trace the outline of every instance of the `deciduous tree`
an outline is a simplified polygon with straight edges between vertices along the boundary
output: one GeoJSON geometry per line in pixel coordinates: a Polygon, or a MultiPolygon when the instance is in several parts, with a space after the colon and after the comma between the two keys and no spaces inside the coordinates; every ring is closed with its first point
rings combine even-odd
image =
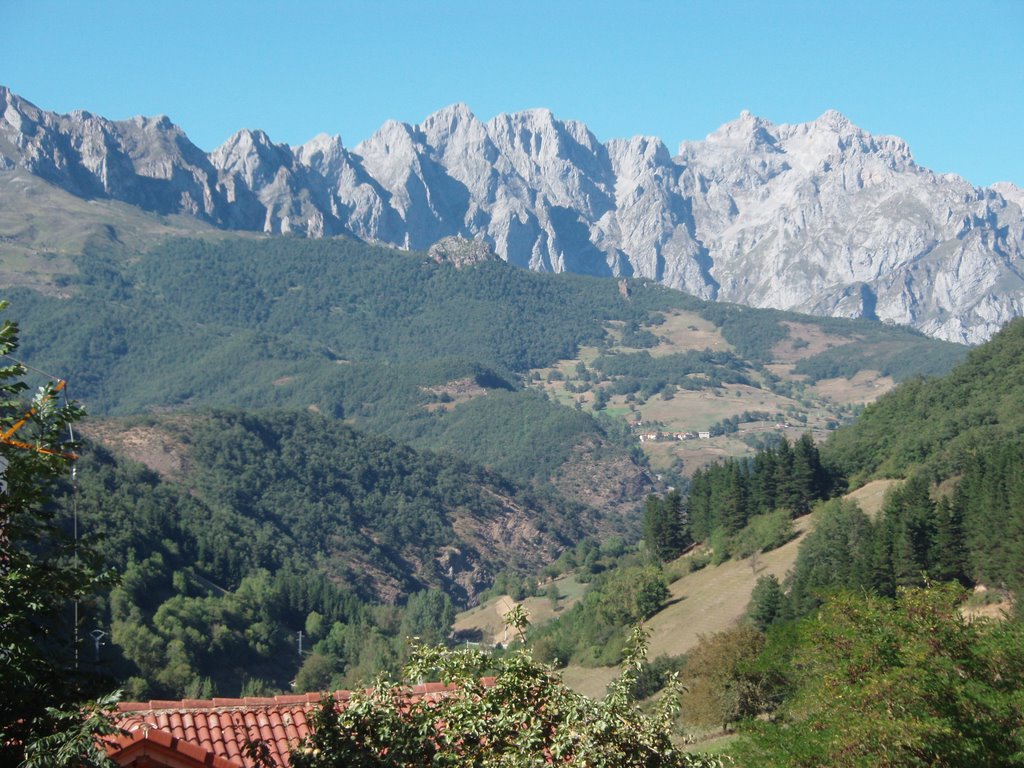
{"type": "Polygon", "coordinates": [[[27,407],[23,396],[27,388],[22,379],[24,368],[6,357],[17,348],[17,326],[6,320],[0,327],[0,453],[3,481],[0,496],[0,751],[5,763],[31,766],[104,764],[106,759],[92,736],[112,728],[101,712],[112,700],[92,704],[90,716],[82,703],[91,698],[90,680],[78,671],[73,629],[69,624],[71,603],[82,599],[109,583],[109,579],[84,549],[76,550],[75,542],[61,533],[55,521],[56,512],[50,501],[55,483],[68,472],[71,444],[68,427],[83,414],[77,405],[58,400],[56,384],[41,387],[27,407]]]}
{"type": "Polygon", "coordinates": [[[367,693],[355,693],[342,708],[328,698],[313,720],[313,735],[291,757],[295,768],[318,768],[388,766],[500,766],[517,767],[552,765],[604,768],[670,768],[723,766],[722,758],[686,753],[670,739],[670,724],[679,704],[677,687],[665,694],[653,715],[641,713],[629,694],[643,665],[647,639],[642,630],[634,630],[620,676],[603,699],[595,701],[568,688],[553,669],[535,661],[526,649],[499,657],[477,650],[451,650],[440,647],[418,647],[404,673],[407,679],[437,679],[449,684],[446,692],[430,699],[412,700],[408,687],[381,681],[367,693]]]}
{"type": "Polygon", "coordinates": [[[956,584],[918,588],[900,588],[895,599],[850,593],[833,596],[804,627],[794,659],[795,691],[775,723],[754,723],[749,753],[741,756],[744,766],[815,766],[968,767],[1020,765],[1024,754],[1024,628],[1020,623],[966,619],[959,610],[963,594],[956,584]]]}

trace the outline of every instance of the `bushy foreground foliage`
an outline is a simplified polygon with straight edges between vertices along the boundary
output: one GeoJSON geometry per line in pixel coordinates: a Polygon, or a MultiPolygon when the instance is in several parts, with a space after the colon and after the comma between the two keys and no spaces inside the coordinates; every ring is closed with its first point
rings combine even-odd
{"type": "Polygon", "coordinates": [[[551,668],[535,661],[527,650],[518,650],[500,657],[482,651],[419,647],[404,672],[407,679],[439,679],[449,685],[447,693],[433,700],[408,701],[408,688],[383,681],[367,692],[356,693],[342,709],[327,699],[315,717],[313,735],[291,758],[296,768],[395,766],[569,766],[669,768],[723,766],[722,758],[683,752],[670,738],[670,725],[678,706],[678,687],[663,697],[652,716],[639,711],[629,694],[644,664],[647,635],[635,628],[625,655],[621,676],[611,685],[606,697],[597,702],[568,688],[551,668]]]}
{"type": "Polygon", "coordinates": [[[792,692],[774,722],[756,722],[741,759],[744,766],[801,767],[823,766],[960,767],[1024,765],[1024,627],[1018,622],[966,618],[960,611],[963,592],[953,585],[900,589],[894,599],[848,592],[833,597],[799,628],[790,659],[786,662],[792,692]]]}
{"type": "Polygon", "coordinates": [[[0,327],[0,435],[0,531],[0,764],[38,767],[65,765],[90,766],[107,764],[95,741],[95,733],[112,731],[110,721],[101,713],[115,701],[112,697],[88,703],[97,693],[96,682],[79,669],[70,607],[73,601],[84,599],[112,580],[85,548],[79,548],[57,528],[50,498],[55,482],[69,470],[70,425],[84,414],[77,405],[61,400],[54,382],[42,386],[27,404],[23,367],[6,357],[17,348],[17,327],[7,320],[0,327]]]}
{"type": "Polygon", "coordinates": [[[559,620],[531,632],[531,644],[538,659],[560,667],[571,661],[586,666],[610,666],[620,663],[629,627],[650,617],[663,607],[670,594],[665,574],[659,565],[644,562],[634,556],[621,557],[617,566],[596,575],[582,600],[562,615],[559,620]]]}

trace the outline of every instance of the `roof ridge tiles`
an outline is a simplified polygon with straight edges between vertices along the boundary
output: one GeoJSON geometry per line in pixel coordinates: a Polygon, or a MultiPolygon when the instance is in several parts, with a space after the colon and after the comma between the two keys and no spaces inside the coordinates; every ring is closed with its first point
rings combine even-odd
{"type": "Polygon", "coordinates": [[[228,709],[235,710],[262,709],[315,704],[327,697],[340,701],[349,700],[352,691],[340,690],[332,692],[321,692],[260,697],[230,698],[215,697],[211,699],[153,700],[145,702],[122,702],[117,705],[117,712],[122,713],[139,712],[182,711],[212,711],[228,709]]]}

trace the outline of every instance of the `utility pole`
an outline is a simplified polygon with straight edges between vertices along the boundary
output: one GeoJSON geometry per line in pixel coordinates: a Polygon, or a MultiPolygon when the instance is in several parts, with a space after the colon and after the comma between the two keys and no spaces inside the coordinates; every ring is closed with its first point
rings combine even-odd
{"type": "Polygon", "coordinates": [[[95,658],[95,662],[99,663],[99,652],[100,646],[106,644],[101,641],[109,634],[98,628],[93,630],[90,634],[94,641],[95,658]]]}
{"type": "Polygon", "coordinates": [[[299,629],[298,633],[298,656],[301,658],[303,654],[303,631],[299,629]]]}

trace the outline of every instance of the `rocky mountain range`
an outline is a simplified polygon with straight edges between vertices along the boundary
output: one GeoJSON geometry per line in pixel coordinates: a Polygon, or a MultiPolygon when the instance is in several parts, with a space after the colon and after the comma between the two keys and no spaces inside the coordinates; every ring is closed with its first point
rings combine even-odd
{"type": "Polygon", "coordinates": [[[79,110],[67,115],[46,112],[0,86],[0,172],[25,170],[77,196],[122,201],[159,214],[187,214],[220,228],[320,237],[342,235],[419,250],[452,236],[478,241],[506,261],[535,270],[649,278],[704,298],[825,315],[874,318],[911,325],[934,337],[973,344],[984,340],[1024,309],[1024,191],[1009,183],[978,189],[958,176],[937,174],[916,164],[906,143],[895,137],[870,135],[833,110],[808,123],[779,126],[745,112],[701,141],[685,141],[674,156],[661,140],[649,136],[599,142],[582,122],[559,120],[543,108],[502,115],[483,123],[463,104],[446,107],[417,125],[388,121],[370,138],[348,150],[337,136],[321,135],[298,147],[275,143],[261,130],[242,130],[208,154],[166,117],[111,121],[79,110]]]}

